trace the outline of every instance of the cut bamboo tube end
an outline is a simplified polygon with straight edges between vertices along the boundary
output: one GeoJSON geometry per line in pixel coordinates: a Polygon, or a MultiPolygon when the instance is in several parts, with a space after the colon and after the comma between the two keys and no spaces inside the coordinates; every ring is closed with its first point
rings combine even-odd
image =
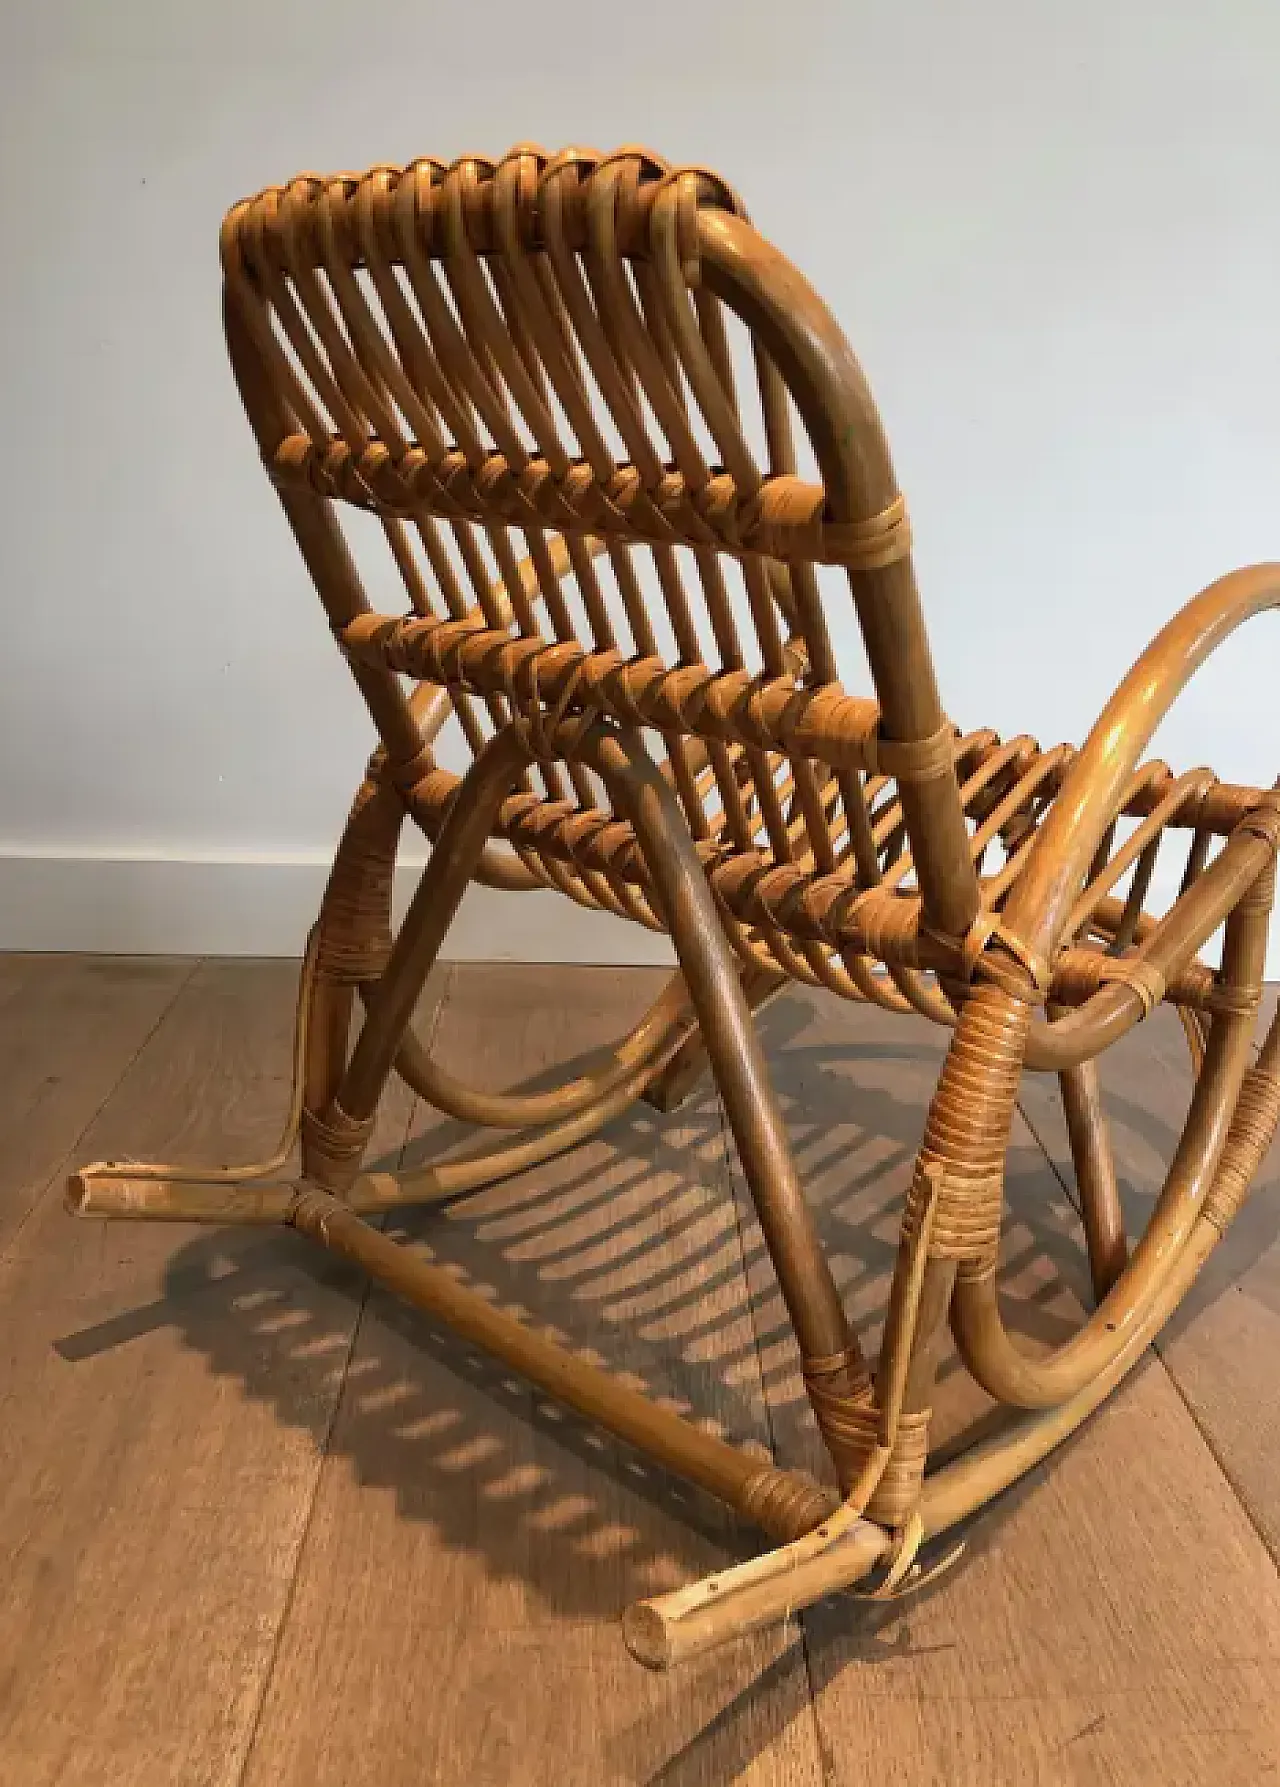
{"type": "Polygon", "coordinates": [[[634,1659],[653,1671],[662,1672],[672,1668],[676,1660],[671,1635],[671,1624],[653,1604],[646,1602],[637,1602],[626,1608],[622,1616],[623,1637],[627,1649],[634,1659]]]}
{"type": "MultiPolygon", "coordinates": [[[[163,1176],[151,1168],[130,1172],[127,1166],[104,1163],[86,1168],[68,1177],[64,1206],[74,1215],[120,1220],[168,1221],[213,1224],[268,1224],[288,1222],[304,1187],[301,1181],[246,1177],[224,1180],[163,1176]]],[[[343,1201],[351,1208],[369,1212],[390,1209],[415,1199],[403,1197],[396,1174],[376,1172],[360,1174],[343,1201]]]]}
{"type": "Polygon", "coordinates": [[[863,1579],[888,1553],[894,1543],[889,1532],[869,1521],[858,1520],[825,1550],[798,1563],[787,1546],[762,1555],[675,1592],[631,1605],[623,1614],[623,1638],[632,1657],[651,1670],[664,1671],[762,1628],[783,1623],[794,1613],[863,1579]]]}
{"type": "Polygon", "coordinates": [[[213,1224],[226,1223],[275,1224],[286,1220],[299,1192],[295,1183],[284,1181],[239,1184],[191,1183],[165,1179],[89,1170],[70,1175],[64,1199],[65,1207],[75,1216],[127,1220],[187,1222],[213,1224]]]}
{"type": "Polygon", "coordinates": [[[671,1114],[680,1108],[692,1094],[710,1068],[704,1054],[703,1058],[681,1062],[678,1057],[652,1078],[639,1094],[642,1101],[661,1114],[671,1114]]]}

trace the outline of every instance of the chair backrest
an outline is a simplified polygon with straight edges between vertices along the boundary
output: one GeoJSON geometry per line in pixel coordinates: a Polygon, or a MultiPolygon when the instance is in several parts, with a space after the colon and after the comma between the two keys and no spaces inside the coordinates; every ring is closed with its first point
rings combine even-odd
{"type": "MultiPolygon", "coordinates": [[[[863,772],[895,776],[928,917],[958,935],[979,904],[952,758],[911,569],[909,531],[879,422],[860,370],[834,320],[799,274],[750,226],[733,191],[706,170],[672,168],[645,150],[546,152],[520,145],[496,163],[475,157],[292,181],[233,207],[222,230],[227,332],[238,380],[264,458],[392,758],[415,759],[424,741],[395,672],[406,669],[446,686],[469,748],[512,717],[595,709],[660,733],[691,827],[705,833],[709,794],[734,847],[834,868],[832,803],[838,799],[860,879],[875,880],[863,772]],[[846,571],[880,707],[842,691],[816,566],[846,571]],[[370,573],[350,537],[352,507],[375,514],[401,583],[396,624],[371,616],[370,573]]],[[[569,766],[576,800],[599,800],[582,771],[569,766]]],[[[548,796],[565,794],[557,768],[545,767],[548,796]]]]}

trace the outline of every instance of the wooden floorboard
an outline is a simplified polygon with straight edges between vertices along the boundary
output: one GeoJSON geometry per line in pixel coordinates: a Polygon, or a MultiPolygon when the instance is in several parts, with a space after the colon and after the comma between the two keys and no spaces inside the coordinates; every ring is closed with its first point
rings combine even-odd
{"type": "MultiPolygon", "coordinates": [[[[359,1304],[361,1283],[287,1237],[73,1220],[56,1194],[43,1199],[0,1267],[0,1763],[3,1787],[170,1787],[177,1782],[229,1787],[238,1781],[287,1597],[359,1304]]],[[[273,1146],[286,1103],[295,970],[287,964],[225,963],[197,968],[76,1150],[79,1160],[129,1153],[187,1160],[251,1158],[273,1146]]],[[[409,1113],[402,1100],[383,1137],[397,1140],[409,1113]]]]}
{"type": "MultiPolygon", "coordinates": [[[[400,1787],[423,1781],[513,1783],[746,1782],[788,1787],[822,1783],[803,1661],[783,1634],[753,1641],[680,1676],[652,1678],[625,1656],[617,1621],[625,1602],[713,1569],[743,1543],[723,1513],[531,1394],[390,1298],[374,1293],[361,1325],[245,1787],[333,1787],[359,1780],[400,1787]]],[[[699,1408],[733,1439],[766,1447],[767,1433],[717,1102],[709,1094],[672,1119],[642,1108],[578,1153],[405,1225],[417,1243],[494,1297],[682,1406],[699,1408]]],[[[436,1042],[454,1072],[488,1087],[533,1083],[550,1068],[624,1032],[662,976],[505,967],[456,967],[436,1042]]],[[[443,1124],[428,1139],[437,1148],[451,1139],[443,1124]]]]}
{"type": "MultiPolygon", "coordinates": [[[[1272,1376],[1280,1190],[1270,1177],[1162,1347],[1075,1441],[975,1523],[959,1565],[921,1598],[885,1608],[843,1599],[680,1674],[652,1677],[626,1658],[616,1620],[626,1601],[703,1572],[754,1543],[717,1510],[563,1414],[294,1236],[73,1223],[48,1182],[67,1153],[245,1157],[270,1145],[285,1101],[294,972],[287,964],[121,965],[0,959],[0,1106],[14,1135],[0,1291],[0,1787],[293,1787],[580,1783],[853,1787],[855,1783],[1254,1783],[1280,1776],[1280,1595],[1267,1547],[1280,1451],[1272,1376]]],[[[716,1101],[707,1089],[668,1119],[640,1107],[582,1152],[404,1225],[409,1239],[491,1294],[765,1454],[820,1466],[778,1300],[716,1101]]],[[[838,1278],[874,1345],[903,1191],[945,1040],[927,1027],[793,992],[762,1014],[771,1062],[838,1278]]],[[[452,1070],[489,1086],[531,1082],[622,1030],[658,982],[652,973],[472,966],[449,971],[428,994],[423,1026],[452,1070]]],[[[1052,1344],[1079,1322],[1085,1289],[1073,1212],[1030,1127],[1014,1134],[1004,1255],[1009,1315],[1031,1345],[1052,1344]]],[[[1114,1094],[1131,1210],[1139,1212],[1177,1113],[1173,1058],[1154,1024],[1114,1094]]],[[[987,1410],[949,1359],[940,1384],[938,1429],[952,1441],[987,1410]]],[[[1027,1113],[1052,1156],[1056,1145],[1045,1082],[1027,1093],[1027,1113]]],[[[401,1094],[377,1140],[394,1155],[410,1116],[401,1094]]],[[[415,1125],[415,1150],[457,1145],[452,1124],[415,1125]]]]}
{"type": "Polygon", "coordinates": [[[106,959],[69,955],[0,957],[0,1254],[4,1251],[87,1125],[91,1122],[192,971],[192,964],[154,959],[106,959]]]}

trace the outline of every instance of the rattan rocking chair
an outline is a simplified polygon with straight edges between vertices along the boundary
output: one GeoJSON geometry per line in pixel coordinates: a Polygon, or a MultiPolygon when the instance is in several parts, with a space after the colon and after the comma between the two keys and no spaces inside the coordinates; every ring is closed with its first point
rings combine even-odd
{"type": "Polygon", "coordinates": [[[1159,1331],[1241,1203],[1280,1114],[1280,1021],[1253,1053],[1280,824],[1277,795],[1143,759],[1152,732],[1190,676],[1241,622],[1280,602],[1280,565],[1232,572],[1182,609],[1124,679],[1081,750],[955,729],[941,708],[913,575],[907,518],[864,376],[829,312],[716,176],[628,147],[609,155],[520,145],[496,163],[476,157],[292,181],[233,208],[222,231],[226,332],[236,377],[266,467],[380,738],[339,846],[301,977],[293,1107],[276,1158],[241,1170],[97,1163],[71,1180],[71,1208],[109,1217],[292,1224],[752,1521],[780,1548],[626,1612],[623,1633],[639,1660],[661,1668],[869,1577],[888,1596],[920,1572],[915,1554],[1037,1463],[1103,1400],[1159,1331]],[[570,1148],[642,1098],[670,1110],[707,1070],[715,1077],[803,1359],[806,1386],[841,1492],[741,1452],[523,1325],[371,1226],[367,1216],[462,1194],[570,1148]],[[791,980],[935,1021],[955,1032],[923,1127],[875,1371],[860,1350],[808,1211],[753,1025],[752,1009],[791,980]],[[470,881],[514,892],[542,887],[672,935],[680,967],[667,990],[601,1069],[544,1092],[502,1095],[466,1086],[430,1057],[411,1025],[416,1001],[470,881]],[[1004,1161],[1022,1071],[1056,1073],[1066,1110],[1097,1307],[1066,1345],[1034,1358],[1005,1329],[997,1285],[1004,1161]],[[1129,1251],[1098,1088],[1098,1057],[1163,1001],[1178,1009],[1195,1069],[1189,1116],[1146,1231],[1129,1251]],[[393,1071],[440,1112],[500,1134],[478,1152],[398,1175],[363,1168],[379,1097],[393,1071]],[[942,1468],[926,1471],[937,1348],[948,1320],[965,1367],[1009,1415],[1003,1427],[942,1468]],[[391,874],[406,816],[434,845],[406,917],[392,935],[391,874]],[[350,541],[361,526],[391,549],[398,612],[377,612],[350,541]],[[1158,851],[1176,833],[1189,845],[1179,893],[1160,917],[1145,911],[1158,851]],[[857,616],[875,697],[845,692],[832,639],[857,616]],[[461,776],[443,763],[446,723],[470,757],[461,776]],[[1198,959],[1220,931],[1219,967],[1198,959]]]}

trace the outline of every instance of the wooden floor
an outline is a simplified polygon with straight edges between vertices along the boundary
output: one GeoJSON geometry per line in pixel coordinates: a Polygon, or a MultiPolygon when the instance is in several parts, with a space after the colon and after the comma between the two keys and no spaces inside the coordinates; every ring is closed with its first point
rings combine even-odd
{"type": "MultiPolygon", "coordinates": [[[[647,1675],[625,1656],[615,1618],[625,1601],[704,1572],[753,1542],[724,1518],[292,1236],[75,1223],[61,1210],[61,1178],[75,1161],[124,1153],[228,1161],[269,1147],[285,1103],[294,971],[287,964],[14,958],[0,960],[0,1775],[4,1787],[406,1787],[421,1784],[859,1787],[861,1783],[1250,1783],[1280,1778],[1280,1189],[1274,1167],[1154,1356],[1081,1435],[973,1527],[963,1561],[931,1591],[893,1607],[843,1600],[669,1678],[647,1675]]],[[[784,1461],[817,1463],[782,1313],[715,1098],[707,1091],[667,1120],[641,1107],[586,1150],[411,1224],[419,1244],[496,1298],[784,1461]]],[[[941,1046],[929,1027],[794,993],[761,1018],[804,1175],[851,1309],[875,1322],[894,1246],[896,1216],[941,1046]]],[[[494,1086],[528,1082],[615,1034],[653,990],[650,972],[456,967],[429,988],[434,1046],[455,1071],[494,1086]]],[[[1079,1319],[1082,1280],[1053,1084],[1027,1080],[1011,1165],[1005,1280],[1022,1329],[1054,1340],[1079,1319]]],[[[1157,1018],[1118,1052],[1107,1089],[1126,1192],[1140,1217],[1186,1105],[1177,1031],[1157,1018]]],[[[378,1143],[384,1157],[456,1143],[398,1099],[378,1143]]],[[[948,1368],[941,1419],[951,1433],[983,1414],[948,1368]]]]}

